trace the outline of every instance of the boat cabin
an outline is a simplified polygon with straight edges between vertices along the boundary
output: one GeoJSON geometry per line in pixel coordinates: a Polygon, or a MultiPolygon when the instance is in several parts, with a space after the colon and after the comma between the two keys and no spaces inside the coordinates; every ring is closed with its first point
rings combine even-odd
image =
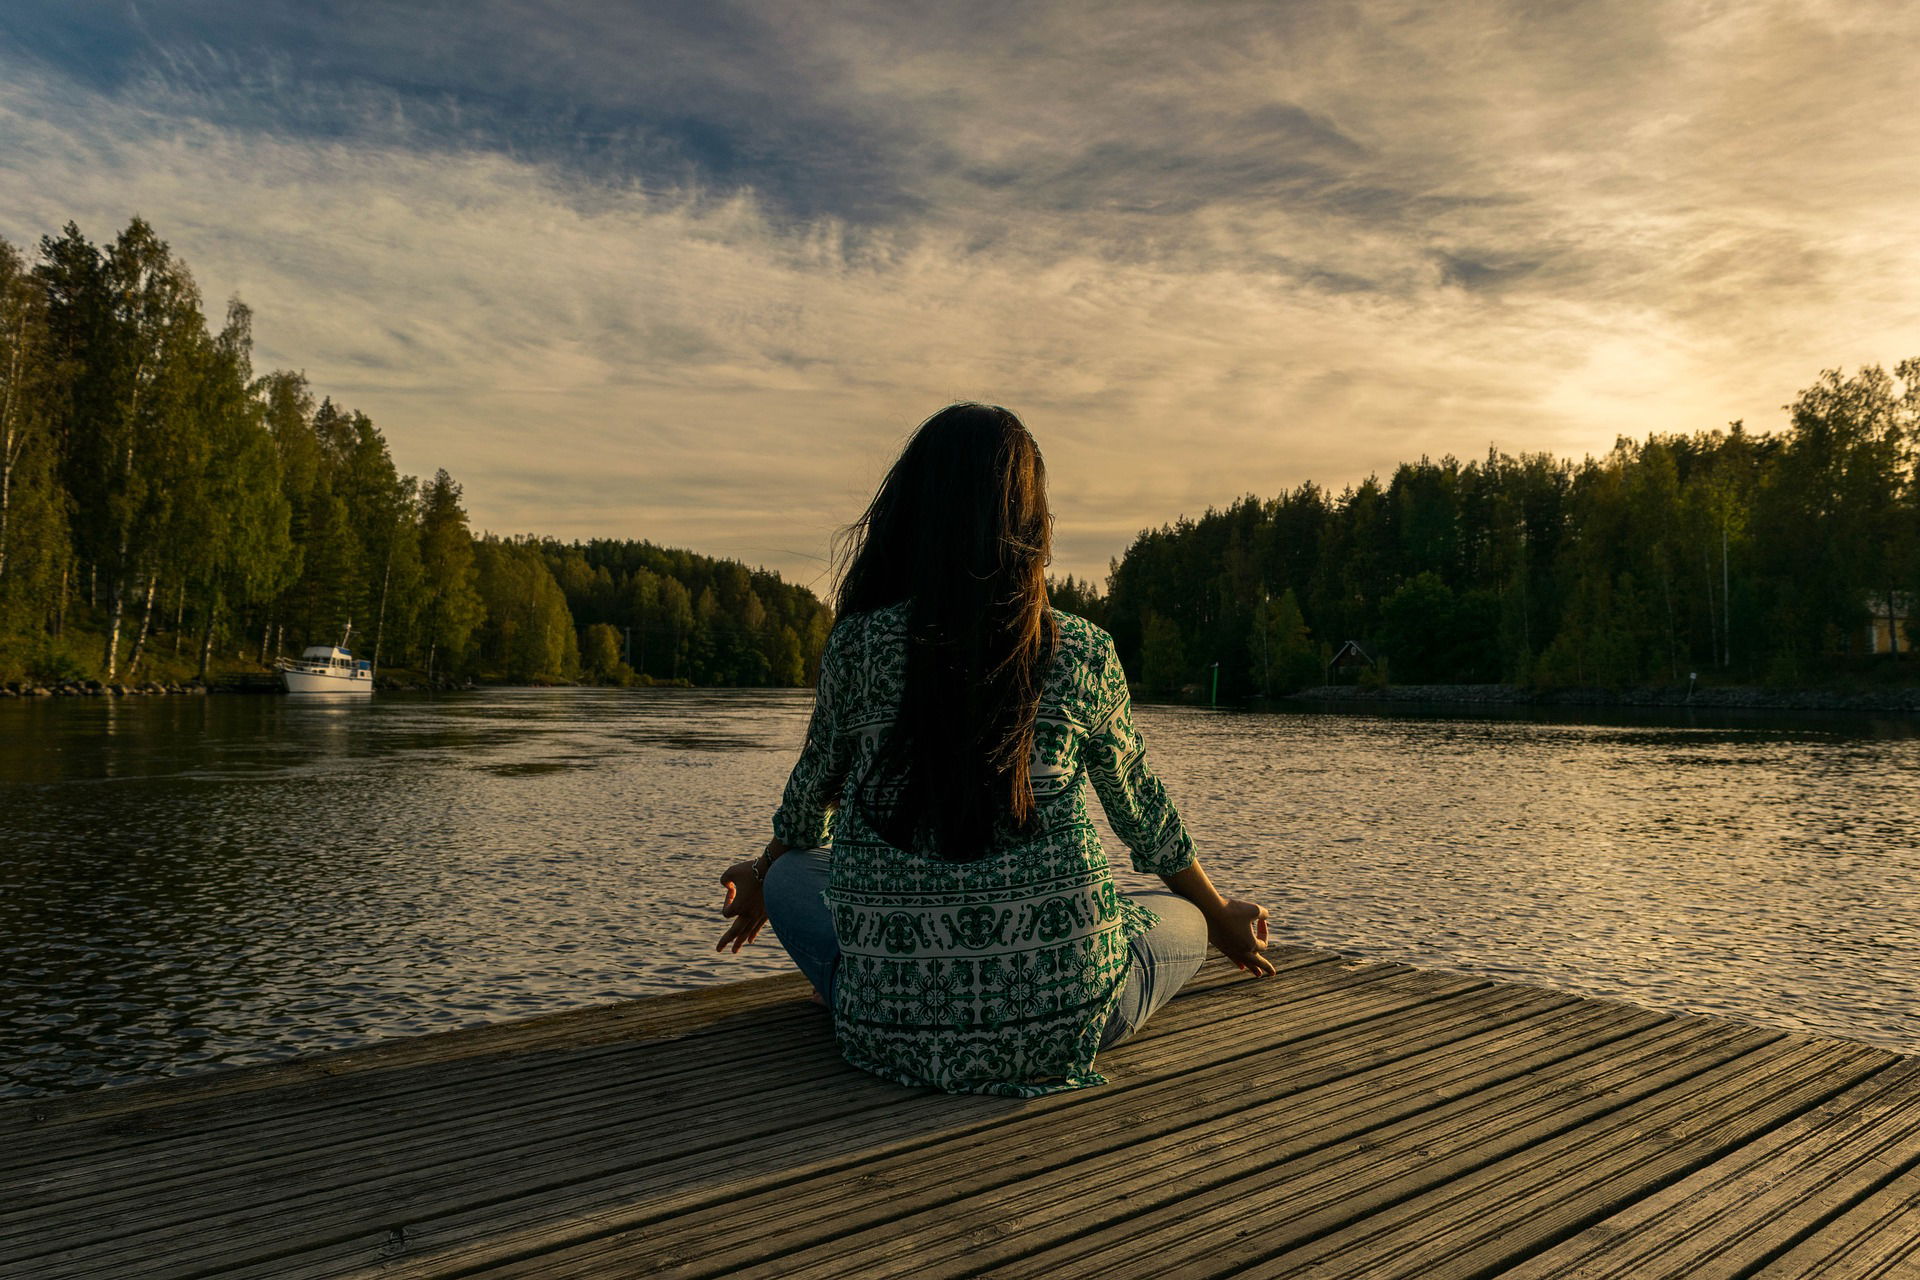
{"type": "Polygon", "coordinates": [[[304,669],[314,669],[342,675],[350,675],[355,672],[371,670],[371,663],[363,660],[355,660],[348,650],[335,646],[310,646],[304,650],[298,666],[304,669]]]}
{"type": "Polygon", "coordinates": [[[283,683],[289,693],[346,693],[365,694],[373,688],[372,662],[355,659],[350,651],[344,647],[344,636],[342,645],[318,645],[306,647],[299,659],[277,659],[283,683]]]}

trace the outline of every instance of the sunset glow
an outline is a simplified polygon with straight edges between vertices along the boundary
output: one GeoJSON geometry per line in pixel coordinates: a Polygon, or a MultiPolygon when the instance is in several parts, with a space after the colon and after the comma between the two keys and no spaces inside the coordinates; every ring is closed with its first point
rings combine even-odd
{"type": "Polygon", "coordinates": [[[476,530],[650,539],[761,564],[822,588],[829,535],[856,513],[908,428],[949,399],[986,398],[1022,413],[1047,452],[1060,519],[1056,569],[1099,578],[1139,528],[1312,479],[1335,488],[1419,455],[1604,451],[1618,434],[1783,424],[1780,406],[1819,372],[1920,354],[1920,115],[1912,108],[1915,9],[1874,3],[1307,4],[916,6],[478,4],[337,6],[21,4],[0,12],[0,235],[26,250],[71,218],[98,240],[143,215],[192,267],[211,306],[236,293],[257,311],[257,368],[304,367],[315,389],[373,417],[406,472],[448,467],[464,486],[476,530]]]}

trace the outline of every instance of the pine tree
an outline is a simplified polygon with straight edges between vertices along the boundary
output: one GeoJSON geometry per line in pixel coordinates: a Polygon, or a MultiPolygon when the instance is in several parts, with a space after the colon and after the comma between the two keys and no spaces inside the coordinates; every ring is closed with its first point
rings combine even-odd
{"type": "Polygon", "coordinates": [[[422,621],[427,673],[430,684],[443,669],[461,670],[475,629],[484,617],[484,606],[477,590],[473,543],[461,501],[461,489],[443,468],[421,492],[419,521],[422,574],[422,621]]]}

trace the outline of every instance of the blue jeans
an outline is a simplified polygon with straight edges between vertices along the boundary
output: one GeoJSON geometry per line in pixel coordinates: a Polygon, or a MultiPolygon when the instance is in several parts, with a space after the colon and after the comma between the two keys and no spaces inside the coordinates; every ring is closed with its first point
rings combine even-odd
{"type": "MultiPolygon", "coordinates": [[[[1197,907],[1170,892],[1153,892],[1128,895],[1161,917],[1159,925],[1131,941],[1131,964],[1118,1002],[1102,1036],[1101,1047],[1106,1049],[1130,1037],[1194,975],[1206,958],[1208,947],[1206,920],[1197,907]]],[[[830,855],[824,850],[791,850],[774,862],[766,878],[764,897],[772,929],[792,959],[832,1008],[840,952],[830,913],[822,896],[828,885],[830,855]]]]}

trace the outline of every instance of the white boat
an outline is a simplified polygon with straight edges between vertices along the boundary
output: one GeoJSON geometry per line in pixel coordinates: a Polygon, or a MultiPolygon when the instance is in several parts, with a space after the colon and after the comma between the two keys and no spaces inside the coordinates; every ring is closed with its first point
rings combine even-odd
{"type": "Polygon", "coordinates": [[[371,662],[355,659],[345,645],[350,636],[350,625],[340,645],[308,646],[299,659],[280,658],[276,663],[288,694],[326,694],[369,695],[373,686],[373,667],[371,662]]]}

